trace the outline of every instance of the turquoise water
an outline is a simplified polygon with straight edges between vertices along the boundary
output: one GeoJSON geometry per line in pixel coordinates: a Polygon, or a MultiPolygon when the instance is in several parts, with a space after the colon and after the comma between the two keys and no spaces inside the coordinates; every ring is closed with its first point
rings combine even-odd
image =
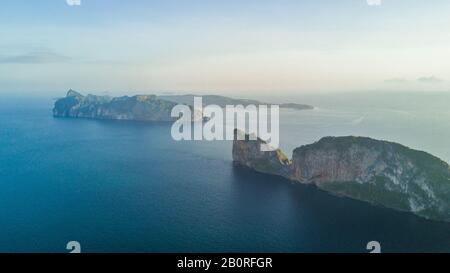
{"type": "MultiPolygon", "coordinates": [[[[383,251],[395,252],[450,251],[450,224],[427,221],[407,213],[398,212],[343,198],[335,197],[309,186],[293,185],[281,178],[268,176],[233,167],[230,142],[176,142],[170,139],[170,124],[86,120],[80,119],[56,119],[51,116],[52,100],[48,98],[40,99],[8,99],[0,101],[0,252],[66,252],[65,246],[68,241],[79,241],[84,252],[365,252],[366,243],[375,239],[381,243],[383,251]]],[[[281,129],[282,148],[288,152],[297,146],[313,142],[326,135],[362,135],[391,140],[432,153],[450,162],[450,139],[448,95],[434,94],[413,99],[401,95],[394,99],[363,95],[349,95],[323,98],[319,96],[299,97],[294,100],[319,106],[315,111],[283,111],[281,129]]]]}

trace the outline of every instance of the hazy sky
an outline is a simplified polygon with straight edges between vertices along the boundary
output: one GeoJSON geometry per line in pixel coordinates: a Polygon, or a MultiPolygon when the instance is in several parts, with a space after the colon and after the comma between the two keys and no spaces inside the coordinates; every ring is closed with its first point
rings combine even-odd
{"type": "Polygon", "coordinates": [[[311,0],[307,1],[259,0],[176,0],[81,0],[81,6],[68,6],[65,0],[2,0],[0,4],[0,92],[7,93],[33,92],[62,93],[70,88],[97,93],[108,91],[115,93],[148,93],[158,91],[177,91],[251,94],[277,92],[293,93],[329,91],[378,90],[450,90],[450,0],[384,0],[380,6],[369,6],[365,0],[311,0]]]}

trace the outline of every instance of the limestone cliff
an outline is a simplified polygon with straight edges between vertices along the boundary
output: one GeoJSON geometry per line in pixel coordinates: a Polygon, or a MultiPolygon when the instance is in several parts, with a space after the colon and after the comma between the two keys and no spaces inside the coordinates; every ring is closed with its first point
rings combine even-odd
{"type": "Polygon", "coordinates": [[[172,121],[177,119],[171,117],[171,111],[176,103],[159,99],[154,95],[139,95],[131,97],[127,96],[119,97],[100,96],[90,95],[84,96],[74,90],[69,90],[65,98],[58,99],[55,103],[53,113],[55,117],[72,117],[83,118],[106,119],[128,120],[151,121],[172,121]]]}
{"type": "Polygon", "coordinates": [[[241,138],[244,140],[238,140],[237,136],[242,132],[235,130],[234,135],[233,158],[235,164],[247,167],[263,173],[287,176],[290,174],[290,162],[280,149],[265,152],[261,151],[261,146],[267,143],[258,138],[255,140],[250,140],[250,136],[246,135],[241,138]]]}
{"type": "MultiPolygon", "coordinates": [[[[277,172],[277,164],[271,169],[270,174],[277,174],[297,182],[312,184],[331,193],[348,197],[399,210],[412,212],[425,218],[437,220],[450,221],[450,169],[448,164],[436,157],[424,152],[413,150],[399,144],[362,137],[326,137],[315,143],[294,149],[292,161],[283,160],[281,171],[277,172]]],[[[233,147],[233,159],[240,164],[263,172],[261,166],[272,165],[277,162],[276,152],[267,153],[261,152],[254,147],[261,141],[241,141],[235,140],[233,147]]]]}

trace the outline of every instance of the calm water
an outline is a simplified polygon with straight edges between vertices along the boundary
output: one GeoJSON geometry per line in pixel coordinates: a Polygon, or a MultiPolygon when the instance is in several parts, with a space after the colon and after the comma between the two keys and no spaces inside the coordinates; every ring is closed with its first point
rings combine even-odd
{"type": "MultiPolygon", "coordinates": [[[[173,142],[170,137],[170,124],[152,124],[74,119],[54,119],[51,115],[52,99],[27,100],[9,99],[0,101],[0,252],[64,252],[67,241],[75,240],[80,242],[84,252],[364,252],[368,241],[377,240],[381,242],[383,251],[403,251],[407,252],[428,251],[450,252],[450,224],[427,221],[409,214],[371,206],[361,202],[335,197],[311,187],[291,184],[280,178],[263,175],[233,167],[231,160],[231,142],[173,142]]],[[[282,147],[289,152],[296,146],[313,142],[326,135],[364,135],[401,142],[411,147],[426,150],[450,162],[450,115],[448,95],[436,94],[430,96],[417,95],[415,99],[405,96],[387,100],[379,97],[349,95],[326,99],[318,97],[296,98],[300,102],[309,102],[320,108],[313,111],[283,111],[281,129],[282,147]]]]}

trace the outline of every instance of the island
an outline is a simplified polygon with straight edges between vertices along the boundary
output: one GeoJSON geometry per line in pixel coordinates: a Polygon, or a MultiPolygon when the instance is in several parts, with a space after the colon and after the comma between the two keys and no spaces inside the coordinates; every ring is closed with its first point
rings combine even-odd
{"type": "Polygon", "coordinates": [[[232,153],[234,165],[246,167],[258,172],[281,176],[295,183],[310,184],[330,193],[363,201],[393,209],[410,212],[427,219],[450,222],[450,168],[448,164],[440,159],[428,153],[411,149],[400,144],[363,137],[348,136],[344,137],[324,137],[315,143],[297,148],[293,151],[293,156],[290,160],[280,149],[263,153],[259,148],[265,143],[262,139],[252,140],[246,134],[244,140],[237,140],[236,130],[232,153]]]}
{"type": "MultiPolygon", "coordinates": [[[[183,104],[188,106],[193,110],[194,95],[171,95],[167,96],[145,95],[126,96],[118,97],[90,95],[85,96],[74,90],[70,89],[67,93],[65,97],[57,99],[54,106],[53,113],[55,117],[89,118],[94,119],[105,119],[124,120],[173,122],[178,119],[171,116],[171,111],[177,104],[183,104]]],[[[210,95],[201,96],[205,105],[209,105],[214,104],[224,108],[227,105],[240,105],[247,106],[251,104],[257,105],[266,104],[255,100],[237,99],[222,96],[210,95]]],[[[285,104],[280,104],[280,108],[287,108],[299,110],[315,109],[309,105],[290,103],[285,104]]],[[[194,113],[192,119],[198,118],[198,113],[194,113]]]]}
{"type": "MultiPolygon", "coordinates": [[[[186,95],[173,95],[159,96],[160,99],[193,106],[194,97],[202,97],[204,104],[209,105],[217,105],[224,108],[228,105],[241,105],[245,106],[252,105],[271,105],[274,103],[261,102],[257,100],[247,99],[239,99],[222,96],[216,95],[194,95],[190,94],[186,95]]],[[[277,105],[281,108],[299,110],[311,110],[315,108],[310,105],[305,104],[291,103],[282,103],[277,105]]]]}
{"type": "Polygon", "coordinates": [[[68,90],[66,97],[56,100],[52,114],[56,117],[66,117],[81,118],[104,119],[125,120],[148,121],[175,121],[176,118],[171,117],[171,109],[177,105],[176,103],[160,99],[155,95],[143,95],[115,97],[90,95],[84,96],[73,90],[68,90]]]}

